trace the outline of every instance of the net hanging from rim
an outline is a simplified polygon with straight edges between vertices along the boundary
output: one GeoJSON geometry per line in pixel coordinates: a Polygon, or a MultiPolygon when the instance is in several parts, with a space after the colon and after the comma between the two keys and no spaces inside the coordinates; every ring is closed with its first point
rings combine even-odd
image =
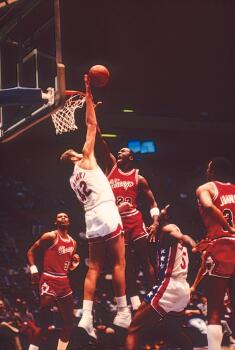
{"type": "Polygon", "coordinates": [[[56,134],[61,134],[65,132],[68,132],[76,130],[77,128],[75,121],[75,110],[78,108],[82,108],[85,102],[85,94],[81,92],[76,92],[76,94],[74,94],[69,98],[66,101],[63,107],[58,109],[58,110],[51,114],[52,120],[53,121],[56,132],[56,134]]]}

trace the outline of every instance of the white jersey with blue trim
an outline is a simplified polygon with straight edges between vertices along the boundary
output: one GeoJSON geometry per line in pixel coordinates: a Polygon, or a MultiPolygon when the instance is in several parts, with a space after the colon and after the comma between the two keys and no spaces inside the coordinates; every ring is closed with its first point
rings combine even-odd
{"type": "Polygon", "coordinates": [[[90,169],[84,169],[80,167],[77,162],[74,167],[74,171],[70,179],[70,184],[76,195],[79,201],[83,204],[85,211],[91,210],[92,209],[103,203],[111,201],[115,204],[115,198],[108,180],[107,178],[99,166],[94,169],[88,170],[90,169]]]}
{"type": "MultiPolygon", "coordinates": [[[[158,241],[153,245],[155,246],[152,250],[152,255],[151,259],[153,263],[156,273],[156,280],[162,280],[167,277],[187,279],[189,260],[187,247],[181,244],[181,242],[177,241],[170,236],[160,231],[159,234],[158,241]]],[[[175,229],[179,230],[179,228],[175,225],[175,229]]]]}

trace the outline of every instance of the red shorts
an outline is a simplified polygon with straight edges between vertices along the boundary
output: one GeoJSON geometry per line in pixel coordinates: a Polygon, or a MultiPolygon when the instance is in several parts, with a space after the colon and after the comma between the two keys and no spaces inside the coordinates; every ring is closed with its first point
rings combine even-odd
{"type": "Polygon", "coordinates": [[[126,214],[125,216],[121,216],[123,225],[125,241],[126,244],[128,244],[139,239],[143,237],[147,237],[148,234],[146,230],[145,224],[144,224],[142,215],[139,211],[134,214],[130,215],[126,214]]]}
{"type": "Polygon", "coordinates": [[[229,278],[230,277],[235,276],[235,237],[223,237],[215,240],[209,243],[203,256],[203,261],[204,267],[206,271],[209,275],[217,276],[225,278],[229,278]]]}
{"type": "Polygon", "coordinates": [[[56,298],[63,298],[73,293],[72,292],[70,285],[69,280],[67,276],[55,276],[50,274],[44,273],[41,276],[39,286],[40,297],[41,296],[45,295],[44,294],[53,296],[56,298]]]}

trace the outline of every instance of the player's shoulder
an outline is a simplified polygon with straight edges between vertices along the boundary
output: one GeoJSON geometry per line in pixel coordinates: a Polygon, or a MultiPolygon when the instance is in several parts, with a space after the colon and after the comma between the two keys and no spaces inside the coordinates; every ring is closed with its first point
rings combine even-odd
{"type": "Polygon", "coordinates": [[[216,184],[212,181],[208,181],[210,182],[207,182],[197,187],[196,192],[197,193],[199,193],[203,191],[212,191],[216,188],[216,184]]]}
{"type": "Polygon", "coordinates": [[[57,236],[56,231],[48,231],[41,235],[40,240],[42,242],[47,242],[51,243],[52,242],[55,240],[57,236]]]}
{"type": "Polygon", "coordinates": [[[138,183],[141,184],[145,185],[149,183],[148,182],[146,178],[144,177],[146,176],[144,176],[139,173],[139,169],[135,169],[138,175],[138,183]]]}
{"type": "Polygon", "coordinates": [[[70,234],[68,235],[71,241],[75,244],[77,244],[76,240],[72,237],[74,236],[70,236],[72,235],[70,234]]]}

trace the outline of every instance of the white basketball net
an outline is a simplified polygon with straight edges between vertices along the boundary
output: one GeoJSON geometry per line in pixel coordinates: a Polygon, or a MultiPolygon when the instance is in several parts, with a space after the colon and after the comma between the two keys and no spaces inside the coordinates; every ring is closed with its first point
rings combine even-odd
{"type": "Polygon", "coordinates": [[[78,108],[82,108],[85,102],[85,96],[84,96],[77,94],[67,99],[63,107],[58,109],[57,111],[51,114],[52,120],[54,124],[56,132],[56,134],[61,134],[65,132],[69,132],[77,129],[77,127],[75,123],[75,110],[78,108]]]}

